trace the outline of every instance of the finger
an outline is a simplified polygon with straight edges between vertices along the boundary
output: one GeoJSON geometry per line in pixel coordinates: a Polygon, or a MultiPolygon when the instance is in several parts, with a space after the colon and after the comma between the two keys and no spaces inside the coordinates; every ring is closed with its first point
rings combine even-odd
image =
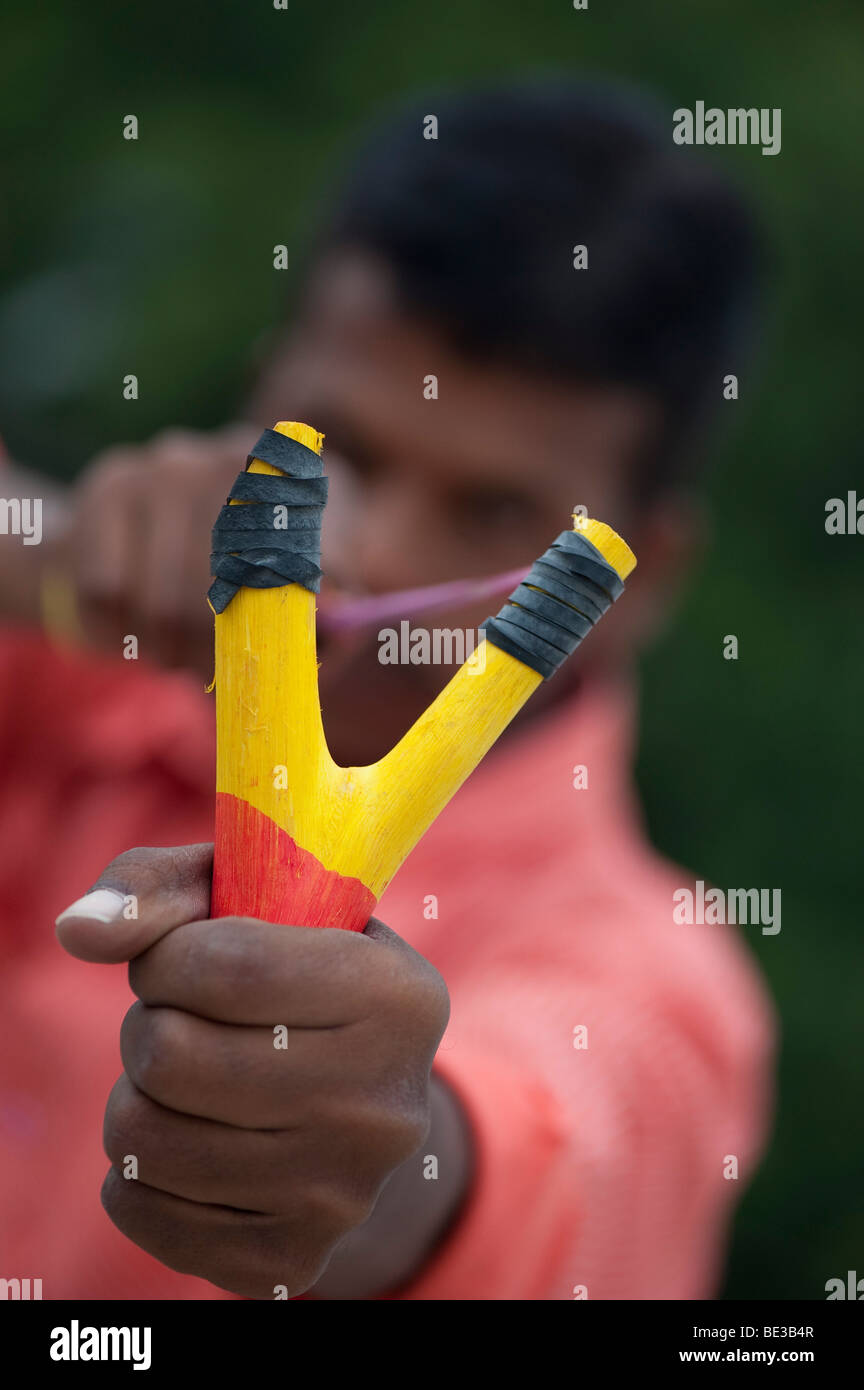
{"type": "Polygon", "coordinates": [[[184,557],[190,541],[190,518],[180,498],[166,487],[164,492],[148,497],[146,526],[142,539],[142,566],[140,580],[140,603],[145,620],[151,624],[179,623],[185,611],[184,576],[184,557]]]}
{"type": "Polygon", "coordinates": [[[111,1163],[125,1175],[135,1159],[134,1179],[183,1199],[261,1212],[290,1212],[299,1184],[338,1187],[349,1200],[371,1203],[380,1187],[380,1165],[376,1155],[364,1162],[365,1150],[334,1129],[329,1132],[326,1147],[310,1142],[308,1130],[297,1128],[289,1130],[240,1128],[165,1108],[140,1091],[125,1074],[119,1078],[109,1097],[103,1129],[103,1147],[111,1163]]]}
{"type": "Polygon", "coordinates": [[[109,1097],[103,1128],[103,1146],[108,1159],[124,1174],[135,1159],[134,1179],[187,1200],[258,1211],[275,1210],[286,1189],[288,1137],[284,1131],[244,1129],[168,1109],[141,1092],[125,1074],[118,1079],[109,1097]]]}
{"type": "Polygon", "coordinates": [[[179,1008],[202,1017],[231,1024],[262,1025],[286,1023],[293,1027],[329,1028],[361,1020],[375,1010],[381,998],[382,969],[391,974],[403,968],[402,941],[379,923],[387,937],[343,931],[335,928],[279,926],[251,918],[226,918],[192,922],[164,937],[130,966],[130,986],[144,1003],[179,1008]],[[400,943],[397,951],[390,938],[400,943]]]}
{"type": "MultiPolygon", "coordinates": [[[[304,1212],[295,1220],[184,1200],[134,1181],[127,1181],[112,1167],[107,1176],[101,1193],[103,1208],[120,1231],[141,1248],[174,1271],[205,1279],[218,1287],[251,1299],[273,1299],[277,1285],[286,1286],[289,1298],[307,1290],[316,1280],[325,1266],[329,1248],[311,1258],[304,1212]]],[[[331,1247],[345,1230],[333,1222],[331,1247]]]]}
{"type": "Polygon", "coordinates": [[[121,1029],[120,1046],[124,1069],[135,1086],[152,1100],[175,1111],[242,1128],[268,1130],[285,1129],[319,1120],[342,1089],[375,1081],[374,1064],[360,1057],[353,1059],[342,1029],[293,1029],[280,1025],[270,1028],[243,1028],[215,1023],[180,1010],[134,1004],[125,1016],[121,1029]]]}
{"type": "Polygon", "coordinates": [[[96,962],[128,961],[167,934],[188,921],[207,916],[209,909],[213,846],[205,844],[170,848],[137,848],[120,855],[107,868],[85,896],[79,899],[57,917],[56,929],[59,942],[73,957],[96,962]]]}
{"type": "Polygon", "coordinates": [[[208,492],[212,492],[212,514],[218,509],[218,491],[213,462],[213,447],[209,439],[172,431],[156,440],[146,503],[146,523],[143,541],[141,583],[141,607],[146,620],[154,624],[179,624],[187,619],[190,607],[190,591],[198,601],[193,610],[197,617],[206,606],[203,598],[207,575],[199,576],[197,584],[192,583],[194,567],[190,565],[190,557],[209,555],[207,531],[201,532],[200,517],[208,492]]]}
{"type": "Polygon", "coordinates": [[[108,605],[127,603],[134,580],[136,561],[136,504],[140,466],[133,450],[121,450],[105,455],[94,463],[76,499],[78,506],[73,543],[79,588],[87,601],[108,605]]]}

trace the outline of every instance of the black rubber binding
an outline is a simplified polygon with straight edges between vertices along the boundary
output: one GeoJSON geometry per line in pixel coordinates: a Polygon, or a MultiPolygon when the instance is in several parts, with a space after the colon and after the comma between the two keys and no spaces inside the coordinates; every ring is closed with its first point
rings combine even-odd
{"type": "Polygon", "coordinates": [[[547,678],[553,674],[623,591],[624,585],[617,573],[592,543],[577,531],[562,532],[512,593],[497,615],[486,620],[484,626],[486,639],[547,678]]]}
{"type": "Polygon", "coordinates": [[[297,583],[316,593],[321,589],[320,539],[323,508],[327,500],[328,480],[323,477],[323,461],[316,452],[292,438],[269,429],[264,432],[247,459],[247,467],[255,459],[272,464],[282,471],[282,476],[244,472],[239,475],[215,523],[212,534],[211,573],[214,578],[207,597],[215,613],[223,612],[240,587],[268,588],[297,583]],[[278,507],[288,508],[284,524],[276,525],[278,507]],[[230,506],[231,501],[240,501],[248,505],[230,506]]]}

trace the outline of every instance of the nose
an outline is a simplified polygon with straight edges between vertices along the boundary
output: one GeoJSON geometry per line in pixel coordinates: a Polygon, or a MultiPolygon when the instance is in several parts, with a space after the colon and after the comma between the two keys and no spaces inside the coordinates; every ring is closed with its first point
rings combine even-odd
{"type": "Polygon", "coordinates": [[[428,497],[416,484],[387,480],[346,490],[334,487],[327,512],[322,546],[324,574],[341,587],[372,594],[429,583],[441,578],[439,549],[435,537],[436,524],[428,497]]]}

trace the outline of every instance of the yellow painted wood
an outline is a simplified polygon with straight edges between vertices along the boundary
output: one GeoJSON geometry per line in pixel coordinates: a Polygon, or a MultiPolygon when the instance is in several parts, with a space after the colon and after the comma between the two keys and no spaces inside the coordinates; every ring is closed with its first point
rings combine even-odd
{"type": "Polygon", "coordinates": [[[636,556],[623,539],[607,524],[593,519],[587,518],[579,522],[574,517],[574,530],[578,529],[599,551],[624,582],[636,565],[636,556]]]}
{"type": "MultiPolygon", "coordinates": [[[[316,595],[294,583],[274,590],[240,589],[222,614],[216,615],[217,789],[244,799],[275,822],[328,869],[361,880],[378,898],[408,853],[543,679],[537,672],[491,644],[483,642],[396,746],[377,763],[366,767],[338,768],[326,747],[318,694],[315,624],[316,595]]],[[[608,527],[584,521],[589,540],[624,563],[632,553],[608,527]]],[[[321,452],[323,436],[306,425],[281,421],[274,428],[321,452]]],[[[249,471],[273,473],[280,471],[255,459],[249,471]]]]}

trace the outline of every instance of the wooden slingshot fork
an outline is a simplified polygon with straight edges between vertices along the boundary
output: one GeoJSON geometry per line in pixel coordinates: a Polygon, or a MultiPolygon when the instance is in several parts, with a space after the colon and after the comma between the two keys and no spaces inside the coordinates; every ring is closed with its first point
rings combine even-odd
{"type": "MultiPolygon", "coordinates": [[[[571,533],[562,533],[486,628],[485,640],[388,754],[371,766],[341,768],[332,761],[324,735],[318,691],[315,581],[285,582],[270,573],[272,583],[256,588],[237,580],[230,598],[219,578],[210,592],[215,615],[215,687],[217,703],[217,790],[212,916],[246,915],[277,923],[362,930],[400,864],[532,693],[577,644],[619,594],[636,560],[624,542],[604,523],[582,520],[571,533]]],[[[305,424],[281,422],[261,439],[280,435],[302,446],[301,459],[321,454],[323,436],[305,424]]],[[[259,542],[277,507],[258,502],[247,561],[267,571],[273,556],[259,542]]],[[[215,572],[235,576],[242,535],[222,537],[215,572]]],[[[252,455],[247,473],[285,477],[286,469],[252,455]]],[[[302,531],[309,508],[299,508],[294,535],[306,557],[313,525],[302,531]]],[[[302,559],[298,570],[311,574],[315,564],[302,559]]],[[[256,505],[232,498],[230,508],[256,505]]]]}

